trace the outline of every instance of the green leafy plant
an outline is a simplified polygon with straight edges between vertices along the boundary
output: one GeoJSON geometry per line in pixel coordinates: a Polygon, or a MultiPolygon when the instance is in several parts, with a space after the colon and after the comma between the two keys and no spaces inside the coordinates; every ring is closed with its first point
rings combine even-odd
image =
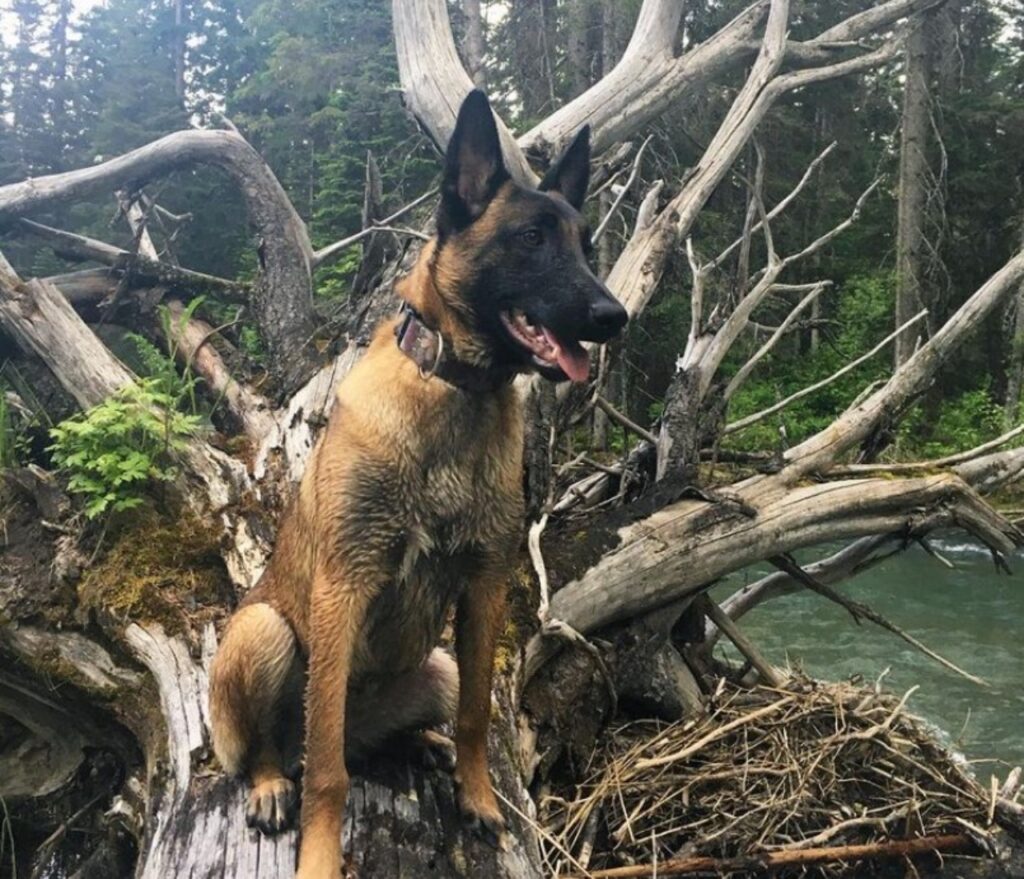
{"type": "Polygon", "coordinates": [[[927,460],[946,456],[974,448],[998,436],[1004,429],[1004,413],[987,386],[964,392],[959,396],[944,401],[937,413],[930,413],[923,407],[916,408],[901,425],[899,441],[912,457],[927,460]]]}
{"type": "Polygon", "coordinates": [[[171,453],[184,447],[187,438],[197,431],[200,421],[198,416],[177,411],[178,400],[163,388],[159,379],[150,377],[126,387],[100,404],[59,424],[50,431],[53,442],[49,449],[57,466],[69,476],[69,491],[84,495],[86,516],[90,519],[139,506],[143,502],[146,491],[157,484],[169,481],[176,475],[171,453]]]}
{"type": "Polygon", "coordinates": [[[15,458],[15,449],[17,441],[17,436],[12,421],[10,408],[2,386],[0,386],[0,469],[8,468],[13,465],[15,458]]]}
{"type": "Polygon", "coordinates": [[[173,402],[170,408],[183,410],[193,415],[198,413],[199,407],[195,391],[199,380],[193,373],[190,360],[180,373],[175,361],[181,350],[177,341],[197,309],[204,301],[203,296],[190,301],[177,316],[166,306],[160,306],[158,310],[163,337],[167,340],[167,352],[162,351],[147,338],[131,332],[127,337],[134,347],[142,374],[154,380],[156,388],[173,402]]]}

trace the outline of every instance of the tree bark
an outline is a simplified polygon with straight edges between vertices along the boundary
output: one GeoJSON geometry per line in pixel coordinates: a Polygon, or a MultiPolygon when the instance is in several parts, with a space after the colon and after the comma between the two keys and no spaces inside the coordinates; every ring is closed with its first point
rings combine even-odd
{"type": "MultiPolygon", "coordinates": [[[[896,258],[896,295],[895,322],[898,327],[919,311],[930,306],[932,298],[925,288],[924,272],[926,257],[925,227],[928,196],[931,187],[929,158],[931,146],[932,83],[934,71],[934,44],[930,14],[925,13],[917,22],[907,40],[899,170],[896,258]]],[[[911,357],[917,345],[918,334],[911,334],[897,339],[894,349],[894,362],[897,369],[911,357]]]]}
{"type": "Polygon", "coordinates": [[[483,21],[480,5],[480,0],[463,0],[463,13],[465,20],[465,37],[463,46],[467,64],[468,71],[473,82],[478,88],[486,89],[486,74],[484,66],[484,44],[483,21]]]}

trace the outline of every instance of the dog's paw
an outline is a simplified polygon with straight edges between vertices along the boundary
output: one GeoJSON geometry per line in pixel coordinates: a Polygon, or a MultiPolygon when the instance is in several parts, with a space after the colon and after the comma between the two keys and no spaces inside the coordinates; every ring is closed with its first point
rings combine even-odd
{"type": "Polygon", "coordinates": [[[289,828],[294,820],[297,802],[296,785],[290,780],[282,777],[259,783],[253,787],[249,795],[246,814],[246,822],[249,827],[255,828],[266,835],[273,835],[289,828]]]}
{"type": "Polygon", "coordinates": [[[507,850],[508,836],[504,819],[493,792],[489,784],[472,789],[462,784],[456,779],[458,794],[458,803],[465,827],[479,836],[492,846],[502,850],[507,850]]]}

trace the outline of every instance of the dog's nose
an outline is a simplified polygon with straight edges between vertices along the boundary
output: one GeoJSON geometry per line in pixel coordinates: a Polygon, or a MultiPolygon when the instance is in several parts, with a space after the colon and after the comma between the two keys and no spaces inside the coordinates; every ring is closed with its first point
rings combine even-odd
{"type": "Polygon", "coordinates": [[[609,297],[590,304],[590,317],[595,326],[610,338],[617,334],[627,323],[628,315],[624,307],[614,299],[609,297]]]}

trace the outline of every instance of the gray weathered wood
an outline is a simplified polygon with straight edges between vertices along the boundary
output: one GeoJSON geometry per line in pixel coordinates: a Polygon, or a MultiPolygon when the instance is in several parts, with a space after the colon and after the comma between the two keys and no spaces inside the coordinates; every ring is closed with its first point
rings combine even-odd
{"type": "Polygon", "coordinates": [[[315,355],[310,345],[316,328],[311,289],[312,250],[307,230],[275,176],[255,151],[236,131],[179,131],[116,158],[83,169],[36,178],[0,187],[0,224],[104,191],[135,188],[177,170],[208,164],[226,172],[238,186],[245,202],[248,219],[256,235],[259,258],[259,274],[253,289],[254,314],[268,345],[271,370],[283,388],[294,389],[307,375],[315,355]]]}

